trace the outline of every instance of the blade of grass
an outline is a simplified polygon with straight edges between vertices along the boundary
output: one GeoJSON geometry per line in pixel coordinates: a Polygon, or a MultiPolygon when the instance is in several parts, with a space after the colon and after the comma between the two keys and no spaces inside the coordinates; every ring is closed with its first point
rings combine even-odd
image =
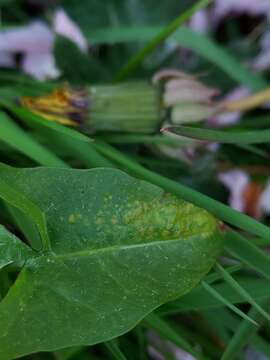
{"type": "Polygon", "coordinates": [[[267,129],[263,130],[257,130],[251,131],[247,130],[239,131],[225,131],[208,129],[183,126],[170,126],[160,131],[165,132],[171,133],[177,135],[185,136],[194,139],[205,140],[215,142],[219,142],[229,144],[235,144],[239,145],[251,144],[268,143],[270,140],[270,130],[267,129]]]}
{"type": "Polygon", "coordinates": [[[129,61],[114,77],[113,81],[118,81],[122,80],[131,74],[131,72],[135,70],[145,58],[148,55],[160,44],[168,38],[172,34],[185,22],[196,12],[205,7],[213,0],[199,0],[192,6],[182,14],[181,14],[175,19],[171,22],[160,32],[151,40],[136,54],[132,57],[129,61]]]}
{"type": "Polygon", "coordinates": [[[269,341],[264,340],[261,336],[253,336],[251,340],[252,347],[253,345],[255,349],[261,352],[268,358],[270,358],[270,346],[269,341]]]}
{"type": "MultiPolygon", "coordinates": [[[[108,135],[102,136],[101,140],[106,141],[109,143],[114,144],[141,144],[139,143],[148,144],[160,144],[176,146],[189,144],[194,143],[194,140],[188,139],[181,139],[182,141],[179,139],[162,135],[146,135],[136,134],[126,135],[128,134],[121,135],[110,134],[108,135]]],[[[97,139],[99,139],[98,136],[97,139]]]]}
{"type": "Polygon", "coordinates": [[[227,231],[225,235],[224,241],[224,245],[225,249],[229,254],[238,259],[245,264],[253,268],[258,272],[270,280],[270,257],[263,251],[250,241],[246,239],[237,233],[233,231],[227,231]]]}
{"type": "Polygon", "coordinates": [[[256,326],[258,325],[256,321],[254,321],[251,317],[247,315],[242,311],[235,306],[229,301],[227,300],[219,293],[212,287],[206,283],[207,282],[202,281],[202,285],[205,290],[207,291],[214,297],[223,304],[229,308],[238,315],[249,322],[256,326]]]}
{"type": "Polygon", "coordinates": [[[268,245],[269,244],[268,240],[256,237],[254,239],[254,237],[252,238],[248,238],[248,242],[251,243],[257,247],[264,247],[268,245]]]}
{"type": "MultiPolygon", "coordinates": [[[[138,134],[126,135],[117,135],[112,134],[106,135],[101,137],[100,139],[109,143],[114,144],[137,144],[141,143],[146,144],[155,144],[159,145],[160,144],[164,145],[177,146],[178,148],[181,146],[185,146],[196,143],[196,140],[188,138],[179,138],[179,139],[172,137],[161,135],[142,135],[138,134]]],[[[250,145],[243,145],[233,144],[233,145],[262,157],[269,159],[269,154],[265,151],[254,146],[250,145]]]]}
{"type": "MultiPolygon", "coordinates": [[[[92,168],[93,167],[113,167],[113,163],[106,158],[101,155],[94,147],[92,143],[81,142],[76,139],[66,135],[62,133],[61,134],[47,129],[44,133],[48,139],[52,142],[56,143],[67,155],[80,160],[88,167],[92,168]]],[[[42,128],[37,130],[42,132],[42,128]]]]}
{"type": "Polygon", "coordinates": [[[0,139],[9,145],[27,156],[39,164],[46,166],[64,167],[68,166],[60,159],[47,149],[37,142],[12,121],[4,112],[0,112],[0,139]]]}
{"type": "Polygon", "coordinates": [[[224,307],[219,309],[211,310],[205,310],[199,313],[203,316],[203,319],[208,325],[212,332],[214,337],[217,336],[219,341],[217,342],[220,344],[220,348],[224,349],[226,344],[230,342],[230,337],[229,332],[226,326],[226,322],[231,322],[235,325],[233,326],[238,326],[240,320],[238,316],[237,316],[228,309],[224,307]]]}
{"type": "Polygon", "coordinates": [[[137,353],[140,360],[146,360],[148,359],[147,354],[147,339],[145,335],[145,329],[140,325],[138,325],[134,330],[133,332],[137,342],[138,349],[137,353]]]}
{"type": "MultiPolygon", "coordinates": [[[[112,162],[111,162],[97,152],[91,144],[92,140],[86,136],[74,130],[53,122],[49,121],[22,108],[8,105],[8,109],[16,115],[29,126],[42,134],[46,135],[50,142],[55,142],[55,143],[68,151],[69,155],[76,156],[84,162],[88,167],[113,167],[112,162]]],[[[37,159],[41,165],[53,166],[53,164],[47,164],[42,162],[42,157],[37,157],[37,159]]],[[[62,166],[68,167],[68,165],[54,155],[55,159],[59,162],[58,166],[60,166],[60,161],[63,165],[62,166]]]]}
{"type": "Polygon", "coordinates": [[[25,122],[29,126],[35,126],[36,129],[39,126],[48,128],[62,134],[66,135],[79,141],[88,143],[92,141],[91,138],[75,130],[52,121],[45,119],[40,116],[35,114],[24,108],[16,106],[14,104],[4,101],[0,101],[0,104],[7,109],[21,120],[25,122]]]}
{"type": "MultiPolygon", "coordinates": [[[[49,91],[51,91],[55,89],[57,85],[57,83],[48,81],[48,80],[44,81],[40,81],[33,78],[19,71],[14,73],[6,73],[4,69],[0,69],[0,80],[9,83],[9,84],[14,83],[12,87],[18,86],[20,87],[21,85],[26,86],[32,90],[32,88],[36,89],[40,92],[49,91]]],[[[1,87],[0,94],[2,89],[1,87]]]]}
{"type": "Polygon", "coordinates": [[[250,152],[262,157],[269,159],[270,156],[268,152],[264,150],[258,148],[252,145],[246,145],[234,144],[238,147],[242,149],[250,152]]]}
{"type": "Polygon", "coordinates": [[[146,317],[143,321],[143,325],[147,327],[148,328],[155,330],[160,336],[172,342],[189,353],[194,356],[198,359],[201,358],[198,353],[195,352],[192,348],[190,344],[173,329],[174,328],[169,325],[169,323],[162,319],[157,315],[153,313],[152,313],[146,317]]]}
{"type": "MultiPolygon", "coordinates": [[[[204,312],[204,315],[207,321],[209,318],[209,325],[219,328],[220,326],[224,327],[234,333],[236,328],[240,325],[240,321],[230,312],[226,309],[222,309],[214,310],[204,312]],[[216,321],[217,317],[219,320],[218,322],[216,321]]],[[[249,344],[259,351],[263,353],[270,358],[270,346],[268,342],[264,340],[261,336],[257,335],[253,335],[250,340],[249,344]]],[[[230,339],[227,332],[224,332],[222,339],[225,344],[229,343],[230,339]]]]}
{"type": "Polygon", "coordinates": [[[233,79],[242,84],[245,85],[254,90],[259,90],[269,85],[268,84],[267,81],[263,79],[260,75],[252,73],[249,69],[244,67],[239,60],[233,57],[230,52],[217,44],[211,39],[205,35],[193,31],[187,28],[183,28],[176,34],[175,39],[181,46],[188,48],[192,50],[199,55],[212,62],[226,73],[233,79]]]}
{"type": "MultiPolygon", "coordinates": [[[[211,274],[206,276],[204,279],[205,282],[210,285],[211,284],[219,280],[223,279],[223,276],[215,272],[216,273],[211,273],[211,274]]],[[[231,274],[237,272],[242,269],[243,265],[241,264],[237,265],[234,265],[226,268],[226,271],[231,274]]]]}
{"type": "MultiPolygon", "coordinates": [[[[225,305],[215,298],[200,285],[199,286],[180,299],[168,304],[160,309],[159,312],[163,315],[176,314],[180,312],[199,311],[221,308],[225,305]]],[[[239,284],[258,302],[265,300],[270,299],[270,281],[266,279],[260,279],[249,276],[237,276],[236,279],[239,284]]],[[[211,285],[213,288],[231,303],[235,304],[239,304],[243,303],[243,297],[237,293],[227,283],[224,282],[211,285]]]]}
{"type": "MultiPolygon", "coordinates": [[[[242,320],[228,309],[224,307],[217,310],[210,310],[214,316],[216,311],[217,311],[217,315],[220,320],[225,328],[228,330],[234,331],[236,327],[238,327],[242,320]]],[[[227,342],[225,343],[229,343],[230,339],[230,337],[229,337],[227,342]]],[[[209,314],[209,311],[207,311],[208,312],[209,314]]]]}
{"type": "Polygon", "coordinates": [[[120,349],[118,345],[115,340],[110,340],[112,341],[105,342],[104,345],[113,356],[116,360],[127,360],[127,359],[120,349]]]}
{"type": "Polygon", "coordinates": [[[185,336],[189,339],[192,344],[195,344],[196,349],[196,344],[200,344],[202,348],[203,352],[208,359],[219,359],[222,353],[221,348],[221,343],[219,338],[218,340],[218,333],[211,333],[209,326],[207,325],[202,316],[202,313],[199,314],[193,313],[186,315],[182,318],[185,318],[189,319],[191,325],[192,324],[191,328],[187,328],[187,326],[183,327],[177,321],[176,325],[176,329],[183,329],[185,336]]]}
{"type": "Polygon", "coordinates": [[[209,211],[218,218],[235,226],[266,239],[270,239],[270,230],[266,225],[262,224],[251,218],[209,197],[194,190],[179,183],[175,182],[145,168],[139,164],[131,160],[119,151],[107,144],[95,142],[93,145],[98,151],[106,157],[114,161],[129,172],[136,175],[161,187],[170,192],[175,194],[183,199],[209,211]]]}
{"type": "MultiPolygon", "coordinates": [[[[261,328],[257,327],[258,328],[254,327],[251,323],[246,320],[243,320],[238,327],[235,332],[222,357],[221,360],[230,360],[236,356],[241,350],[259,330],[261,328]]],[[[253,307],[252,307],[250,311],[248,312],[248,316],[252,316],[261,326],[263,323],[263,319],[261,314],[253,307]]],[[[266,302],[264,302],[259,305],[263,306],[266,306],[266,302]]]]}
{"type": "MultiPolygon", "coordinates": [[[[170,40],[183,47],[192,51],[201,57],[214,64],[226,73],[227,75],[238,83],[245,85],[254,90],[259,90],[267,86],[267,82],[258,74],[254,74],[243,66],[241,62],[234,58],[232,54],[223,47],[219,46],[214,40],[205,35],[195,32],[183,26],[171,36],[170,40]]],[[[127,42],[138,41],[143,42],[148,41],[157,36],[164,28],[159,26],[147,27],[117,27],[111,28],[102,28],[94,30],[85,33],[91,43],[100,44],[106,43],[127,42]]]]}
{"type": "Polygon", "coordinates": [[[53,354],[55,359],[58,360],[68,360],[72,358],[76,355],[77,355],[82,352],[84,348],[82,347],[74,347],[70,348],[64,349],[57,351],[56,350],[53,354]]]}
{"type": "Polygon", "coordinates": [[[225,281],[232,286],[233,289],[239,293],[239,295],[243,297],[243,299],[250,303],[261,315],[265,317],[266,320],[270,321],[270,315],[258,304],[246,290],[242,287],[238,283],[221,265],[217,263],[215,267],[218,273],[222,275],[225,281]]]}

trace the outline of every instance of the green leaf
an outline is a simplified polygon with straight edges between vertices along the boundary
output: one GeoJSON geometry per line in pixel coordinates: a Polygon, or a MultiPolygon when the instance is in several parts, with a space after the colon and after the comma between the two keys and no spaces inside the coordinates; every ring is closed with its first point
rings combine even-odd
{"type": "Polygon", "coordinates": [[[211,268],[221,250],[223,242],[217,222],[210,214],[174,196],[151,184],[132,178],[118,170],[112,169],[77,170],[48,168],[18,169],[3,167],[0,171],[2,182],[11,183],[15,190],[37,206],[46,216],[51,246],[51,250],[27,261],[16,281],[0,305],[0,359],[9,360],[32,352],[54,350],[70,346],[89,345],[109,340],[128,331],[153,310],[165,302],[175,299],[191,290],[211,268]]]}
{"type": "Polygon", "coordinates": [[[10,264],[14,264],[18,266],[22,266],[25,262],[25,261],[31,257],[35,257],[33,251],[26,245],[19,240],[16,236],[12,234],[8,231],[0,224],[0,269],[10,264]]]}

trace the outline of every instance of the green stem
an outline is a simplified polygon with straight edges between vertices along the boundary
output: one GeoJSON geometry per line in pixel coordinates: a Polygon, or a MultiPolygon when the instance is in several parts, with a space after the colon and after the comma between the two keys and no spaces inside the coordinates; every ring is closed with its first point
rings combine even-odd
{"type": "Polygon", "coordinates": [[[147,55],[148,55],[160,44],[165,40],[172,34],[183,24],[196,12],[208,5],[212,0],[200,0],[182,14],[182,13],[175,19],[171,22],[161,31],[144,47],[134,56],[130,60],[115,76],[113,79],[113,82],[117,82],[127,77],[133,71],[137,68],[147,55]]]}

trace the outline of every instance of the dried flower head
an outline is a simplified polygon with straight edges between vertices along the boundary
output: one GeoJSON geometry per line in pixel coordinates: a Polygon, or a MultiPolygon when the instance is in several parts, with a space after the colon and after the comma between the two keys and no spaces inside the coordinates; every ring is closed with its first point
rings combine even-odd
{"type": "Polygon", "coordinates": [[[42,96],[38,97],[23,97],[19,100],[23,106],[27,108],[34,113],[39,115],[49,120],[55,121],[65,125],[69,125],[74,126],[81,124],[87,115],[89,107],[89,100],[87,91],[80,89],[75,89],[65,86],[65,87],[58,89],[47,95],[42,96]]]}

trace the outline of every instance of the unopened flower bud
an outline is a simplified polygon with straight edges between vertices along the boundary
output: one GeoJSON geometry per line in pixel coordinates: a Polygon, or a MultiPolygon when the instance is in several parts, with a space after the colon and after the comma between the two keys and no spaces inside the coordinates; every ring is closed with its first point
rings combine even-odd
{"type": "Polygon", "coordinates": [[[200,121],[209,117],[216,113],[216,108],[212,103],[212,98],[219,93],[217,89],[209,88],[197,80],[196,77],[174,70],[162,70],[154,76],[153,81],[155,84],[159,82],[163,85],[163,96],[162,98],[164,107],[171,109],[171,119],[172,123],[177,124],[200,121]]]}
{"type": "Polygon", "coordinates": [[[188,102],[195,103],[193,102],[206,103],[210,103],[213,96],[216,96],[218,93],[216,89],[209,88],[195,80],[182,78],[183,79],[173,79],[167,82],[165,85],[164,102],[166,106],[172,106],[179,103],[184,103],[188,102]]]}
{"type": "Polygon", "coordinates": [[[168,120],[176,124],[200,121],[216,114],[217,108],[212,102],[212,98],[219,92],[215,89],[209,88],[201,83],[193,76],[174,70],[162,70],[154,76],[152,84],[148,82],[137,82],[113,84],[95,85],[88,86],[83,89],[78,89],[67,86],[56,90],[50,94],[38,97],[22,97],[19,102],[31,111],[49,120],[58,122],[64,125],[80,126],[83,131],[94,133],[100,131],[110,131],[132,133],[155,133],[161,128],[164,121],[168,120]]]}
{"type": "Polygon", "coordinates": [[[172,107],[171,112],[171,121],[172,123],[177,125],[186,123],[197,122],[201,121],[215,114],[217,110],[213,107],[205,104],[195,103],[194,104],[190,103],[181,103],[183,104],[178,104],[172,107]]]}

